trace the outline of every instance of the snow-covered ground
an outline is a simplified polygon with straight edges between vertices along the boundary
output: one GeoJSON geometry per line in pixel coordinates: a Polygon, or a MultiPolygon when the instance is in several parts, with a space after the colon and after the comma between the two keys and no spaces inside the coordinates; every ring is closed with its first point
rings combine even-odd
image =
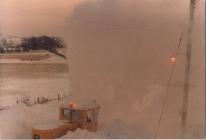
{"type": "MultiPolygon", "coordinates": [[[[59,93],[60,97],[70,94],[71,90],[69,86],[69,69],[67,60],[53,54],[48,53],[50,57],[45,59],[32,61],[28,60],[22,61],[24,60],[15,59],[16,54],[12,54],[13,59],[0,59],[0,109],[0,138],[32,138],[31,130],[34,125],[39,124],[45,122],[58,120],[58,116],[60,100],[59,102],[54,101],[46,105],[37,105],[30,107],[20,103],[22,99],[29,98],[32,105],[36,100],[37,102],[37,97],[44,97],[50,99],[57,98],[59,93]]],[[[29,53],[25,53],[24,55],[29,55],[29,53]]],[[[61,50],[62,53],[65,50],[61,50]]],[[[9,53],[4,55],[10,55],[9,53]]],[[[60,102],[63,103],[63,101],[60,102]]]]}
{"type": "MultiPolygon", "coordinates": [[[[67,63],[67,59],[64,59],[60,57],[55,55],[55,54],[45,51],[35,51],[37,52],[32,52],[26,53],[28,52],[20,53],[16,53],[4,54],[0,54],[0,63],[15,63],[13,64],[18,63],[28,63],[33,64],[38,63],[36,64],[44,63],[48,64],[49,63],[60,63],[64,64],[67,63]],[[35,58],[38,60],[31,60],[28,58],[32,58],[35,59],[35,58]],[[21,59],[26,59],[24,60],[21,59]]],[[[64,50],[59,51],[65,53],[65,50],[64,50]]]]}
{"type": "Polygon", "coordinates": [[[24,96],[30,96],[33,98],[39,97],[40,96],[44,96],[49,98],[53,97],[57,97],[58,94],[68,94],[71,90],[69,89],[71,89],[68,85],[69,80],[67,60],[64,59],[59,57],[52,54],[51,55],[50,53],[51,57],[45,60],[28,61],[24,61],[16,59],[10,59],[0,60],[1,73],[0,86],[0,105],[11,105],[15,104],[17,99],[21,98],[24,96]]]}
{"type": "Polygon", "coordinates": [[[58,101],[52,101],[47,104],[41,105],[35,105],[31,107],[28,107],[23,104],[19,104],[14,106],[7,110],[5,110],[0,112],[0,130],[1,138],[6,139],[17,139],[17,138],[21,139],[25,138],[27,139],[32,138],[32,129],[35,125],[43,123],[50,122],[58,120],[59,105],[65,101],[61,101],[57,102],[58,101]]]}
{"type": "MultiPolygon", "coordinates": [[[[14,106],[7,110],[4,110],[0,112],[0,126],[1,138],[5,139],[11,139],[16,138],[14,139],[32,138],[32,131],[31,131],[33,127],[39,124],[43,124],[57,121],[59,118],[59,106],[62,104],[68,103],[69,98],[71,97],[68,97],[64,99],[59,101],[57,100],[52,101],[42,105],[38,104],[29,107],[23,104],[19,104],[14,106]]],[[[139,130],[134,126],[132,127],[125,124],[120,120],[116,119],[109,124],[105,125],[100,123],[97,132],[90,132],[86,130],[77,129],[77,130],[73,132],[69,132],[65,135],[60,138],[64,139],[79,138],[84,138],[88,139],[93,138],[134,138],[136,135],[141,133],[141,130],[139,130]]]]}

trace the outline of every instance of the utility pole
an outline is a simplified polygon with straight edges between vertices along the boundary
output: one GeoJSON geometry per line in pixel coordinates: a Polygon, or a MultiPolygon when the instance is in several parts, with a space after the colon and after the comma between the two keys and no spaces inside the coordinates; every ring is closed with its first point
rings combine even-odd
{"type": "Polygon", "coordinates": [[[188,32],[188,36],[186,52],[186,61],[185,70],[184,87],[183,100],[182,113],[181,120],[182,134],[184,138],[185,136],[187,124],[188,110],[189,89],[190,88],[189,86],[191,66],[191,61],[192,45],[192,36],[194,20],[195,9],[195,5],[197,0],[190,0],[190,10],[188,32]]]}

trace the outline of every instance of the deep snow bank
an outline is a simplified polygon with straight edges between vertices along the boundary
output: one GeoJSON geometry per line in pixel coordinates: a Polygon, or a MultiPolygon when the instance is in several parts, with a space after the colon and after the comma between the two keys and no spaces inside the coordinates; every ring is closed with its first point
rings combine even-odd
{"type": "Polygon", "coordinates": [[[61,104],[65,102],[63,101],[53,101],[47,104],[41,105],[40,104],[32,106],[33,107],[28,107],[23,104],[21,104],[15,105],[8,109],[9,110],[0,111],[0,130],[1,138],[6,139],[15,139],[32,138],[32,130],[33,126],[39,124],[53,121],[58,120],[59,110],[60,103],[61,104]]]}
{"type": "Polygon", "coordinates": [[[143,131],[145,130],[138,129],[138,127],[137,126],[133,126],[125,124],[123,121],[117,119],[115,120],[116,119],[112,120],[110,124],[106,125],[103,125],[103,127],[100,125],[97,131],[98,132],[90,132],[86,130],[77,129],[77,130],[73,132],[69,132],[61,138],[64,139],[131,139],[136,137],[136,135],[143,138],[149,136],[144,132],[143,131]]]}
{"type": "MultiPolygon", "coordinates": [[[[36,125],[49,122],[53,122],[59,119],[59,106],[62,104],[68,103],[68,100],[77,101],[77,99],[72,98],[74,99],[66,99],[59,101],[55,100],[42,105],[38,104],[34,105],[35,106],[28,107],[23,104],[21,104],[15,105],[9,108],[8,110],[0,111],[0,130],[1,138],[8,139],[15,139],[32,138],[32,128],[36,125]]],[[[134,126],[129,126],[121,121],[122,120],[114,119],[108,124],[102,124],[102,122],[99,123],[97,132],[89,132],[86,130],[77,129],[77,130],[73,132],[69,132],[64,136],[61,138],[66,139],[75,138],[73,139],[82,138],[131,138],[136,137],[134,136],[142,131],[138,129],[134,126]]]]}

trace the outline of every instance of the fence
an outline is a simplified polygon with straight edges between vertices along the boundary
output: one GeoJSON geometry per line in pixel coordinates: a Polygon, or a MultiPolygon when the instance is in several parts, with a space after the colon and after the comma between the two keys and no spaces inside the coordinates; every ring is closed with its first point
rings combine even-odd
{"type": "MultiPolygon", "coordinates": [[[[68,94],[57,94],[57,96],[53,98],[42,97],[44,96],[34,98],[28,95],[26,95],[22,97],[21,98],[16,100],[16,104],[18,104],[22,103],[29,107],[30,107],[37,104],[45,104],[49,102],[54,101],[54,100],[59,101],[66,98],[69,98],[71,94],[70,93],[68,94]]],[[[6,110],[10,108],[12,106],[1,106],[0,104],[0,111],[6,110]]]]}

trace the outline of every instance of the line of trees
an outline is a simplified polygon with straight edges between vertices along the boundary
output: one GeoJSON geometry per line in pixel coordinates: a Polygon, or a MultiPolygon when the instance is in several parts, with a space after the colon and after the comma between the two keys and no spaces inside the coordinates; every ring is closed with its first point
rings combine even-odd
{"type": "MultiPolygon", "coordinates": [[[[45,50],[53,53],[64,58],[67,58],[64,55],[59,52],[58,51],[59,48],[65,48],[66,45],[65,44],[62,40],[61,38],[57,37],[41,36],[37,36],[39,37],[33,37],[23,38],[21,42],[22,43],[17,44],[16,46],[12,46],[13,49],[14,47],[14,53],[16,49],[17,50],[22,50],[24,52],[30,51],[45,50]]],[[[4,52],[4,48],[0,49],[1,52],[4,52]]],[[[7,45],[6,48],[11,48],[11,47],[7,45]]]]}
{"type": "Polygon", "coordinates": [[[52,51],[50,52],[56,51],[57,48],[65,48],[64,43],[60,38],[56,37],[40,36],[38,37],[34,37],[24,38],[22,41],[22,42],[19,47],[23,48],[24,51],[35,50],[45,50],[52,51]]]}

